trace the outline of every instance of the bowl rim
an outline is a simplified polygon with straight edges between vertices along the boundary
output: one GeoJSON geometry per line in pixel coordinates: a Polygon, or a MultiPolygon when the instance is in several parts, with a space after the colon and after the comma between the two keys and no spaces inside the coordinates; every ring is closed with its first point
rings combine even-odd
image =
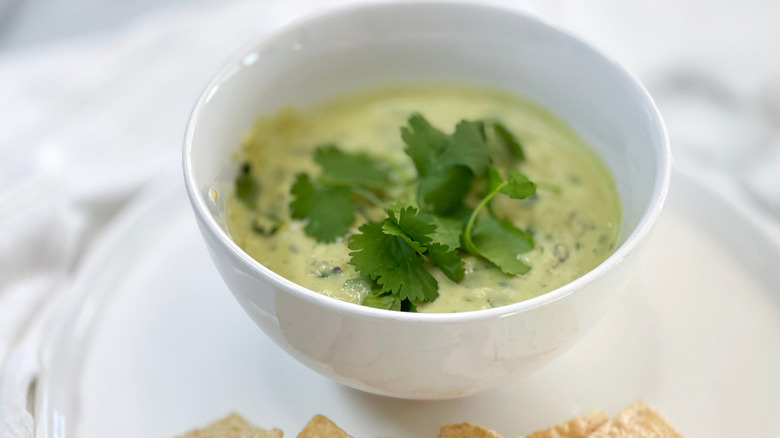
{"type": "Polygon", "coordinates": [[[661,211],[668,192],[671,175],[671,152],[667,130],[655,103],[645,88],[635,76],[602,51],[569,32],[551,24],[539,16],[515,6],[494,1],[474,0],[374,0],[367,2],[344,4],[315,10],[276,28],[230,58],[204,88],[192,110],[185,131],[182,160],[185,188],[197,219],[204,225],[201,229],[210,234],[226,249],[232,258],[243,264],[276,288],[295,295],[299,298],[329,310],[365,319],[403,321],[420,323],[455,324],[509,316],[547,305],[570,295],[606,275],[646,239],[661,211]],[[198,193],[192,162],[192,147],[195,128],[198,124],[202,110],[220,83],[230,77],[243,57],[267,44],[280,35],[313,22],[331,19],[340,15],[361,10],[388,7],[426,7],[432,5],[443,7],[468,7],[490,9],[509,14],[531,21],[567,39],[568,43],[590,52],[625,78],[625,83],[635,88],[639,96],[651,110],[651,117],[660,132],[661,146],[653,149],[657,162],[651,197],[639,221],[622,245],[597,266],[576,279],[544,294],[523,301],[494,308],[460,312],[430,313],[400,312],[374,308],[332,298],[302,286],[279,275],[256,260],[239,247],[219,225],[208,209],[205,198],[198,193]]]}

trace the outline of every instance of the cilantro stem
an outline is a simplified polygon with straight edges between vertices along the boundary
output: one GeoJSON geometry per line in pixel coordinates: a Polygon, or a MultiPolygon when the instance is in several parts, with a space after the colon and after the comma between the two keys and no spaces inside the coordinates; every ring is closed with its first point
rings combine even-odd
{"type": "Polygon", "coordinates": [[[504,187],[509,183],[503,182],[493,188],[493,190],[485,196],[475,208],[472,213],[465,227],[462,238],[466,250],[474,254],[479,254],[479,252],[474,245],[471,237],[471,233],[477,217],[480,210],[490,203],[490,202],[501,190],[504,187]]]}
{"type": "Polygon", "coordinates": [[[371,191],[363,187],[357,186],[353,186],[355,187],[351,187],[351,191],[355,194],[359,195],[368,201],[375,206],[381,209],[385,210],[385,205],[383,201],[371,191]]]}

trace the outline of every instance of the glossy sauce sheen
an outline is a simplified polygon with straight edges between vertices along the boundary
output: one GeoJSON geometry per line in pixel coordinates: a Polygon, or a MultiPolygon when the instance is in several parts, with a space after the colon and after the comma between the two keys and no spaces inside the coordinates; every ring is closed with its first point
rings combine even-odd
{"type": "MultiPolygon", "coordinates": [[[[491,308],[525,300],[555,289],[585,274],[606,259],[614,250],[620,223],[620,203],[611,174],[592,150],[564,123],[542,107],[512,95],[492,90],[454,86],[406,86],[381,89],[340,97],[305,111],[283,110],[272,116],[261,116],[245,137],[238,159],[250,163],[254,177],[260,185],[256,211],[249,210],[231,194],[226,199],[229,233],[239,246],[257,260],[280,275],[303,286],[331,297],[359,304],[369,290],[349,262],[348,238],[331,244],[321,244],[304,234],[302,222],[289,219],[290,188],[297,174],[303,172],[315,176],[319,171],[312,154],[319,145],[331,143],[346,151],[365,151],[394,165],[401,180],[410,180],[416,176],[411,160],[405,155],[400,130],[411,113],[419,112],[441,131],[451,133],[460,120],[492,119],[501,121],[522,143],[526,157],[516,168],[541,185],[535,197],[519,201],[499,195],[494,202],[496,212],[534,235],[535,249],[519,256],[533,268],[527,275],[508,276],[489,263],[477,257],[465,257],[466,275],[460,283],[454,283],[436,268],[430,268],[438,283],[440,296],[433,302],[418,305],[419,312],[457,312],[491,308]],[[253,230],[258,225],[269,228],[280,220],[284,223],[274,235],[266,237],[253,230]]],[[[379,221],[382,213],[375,210],[359,215],[352,232],[369,217],[379,221]]],[[[499,168],[511,159],[497,151],[493,161],[499,168]]]]}

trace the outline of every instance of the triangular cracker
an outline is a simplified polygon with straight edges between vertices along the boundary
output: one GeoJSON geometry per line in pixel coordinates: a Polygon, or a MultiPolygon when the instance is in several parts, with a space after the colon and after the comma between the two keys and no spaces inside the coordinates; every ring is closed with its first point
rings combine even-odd
{"type": "Polygon", "coordinates": [[[637,401],[627,407],[614,418],[603,425],[587,438],[683,438],[683,435],[675,429],[661,417],[659,413],[643,402],[637,401]]]}
{"type": "Polygon", "coordinates": [[[546,429],[535,432],[525,438],[586,438],[592,433],[609,420],[606,414],[600,410],[594,410],[589,413],[550,427],[546,429]]]}
{"type": "Polygon", "coordinates": [[[191,431],[179,438],[283,438],[283,432],[278,429],[267,430],[255,428],[240,416],[236,414],[232,414],[223,419],[211,424],[205,428],[191,431]]]}
{"type": "Polygon", "coordinates": [[[341,429],[334,423],[326,417],[319,415],[315,415],[297,436],[297,438],[353,438],[341,429]]]}
{"type": "Polygon", "coordinates": [[[463,423],[453,424],[441,426],[440,431],[437,438],[504,438],[493,430],[487,429],[471,423],[463,423]]]}

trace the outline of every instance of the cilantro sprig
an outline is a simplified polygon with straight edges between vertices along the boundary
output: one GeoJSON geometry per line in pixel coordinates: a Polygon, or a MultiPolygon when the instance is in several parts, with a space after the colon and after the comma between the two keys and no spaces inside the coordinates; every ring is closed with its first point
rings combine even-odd
{"type": "Polygon", "coordinates": [[[369,222],[360,227],[360,233],[352,236],[348,245],[350,252],[350,261],[361,274],[376,282],[377,288],[363,304],[375,307],[385,308],[392,303],[393,308],[401,306],[404,301],[415,302],[429,302],[438,298],[438,283],[426,268],[427,263],[438,266],[449,278],[456,282],[462,280],[465,272],[463,262],[457,253],[456,247],[450,247],[436,232],[438,227],[431,216],[412,206],[397,211],[387,210],[388,217],[380,222],[369,222]],[[396,301],[391,301],[388,296],[395,297],[396,301]]]}
{"type": "MultiPolygon", "coordinates": [[[[413,113],[401,131],[406,153],[417,172],[417,179],[401,183],[414,188],[408,197],[389,199],[387,188],[393,177],[380,161],[364,153],[346,153],[331,143],[315,150],[314,160],[320,167],[319,175],[298,174],[292,187],[290,209],[293,219],[305,220],[304,233],[325,244],[343,238],[348,239],[350,262],[368,283],[371,291],[362,303],[367,306],[398,311],[416,311],[416,304],[434,301],[438,296],[439,284],[430,271],[435,266],[452,281],[460,282],[465,274],[463,255],[470,254],[486,259],[508,275],[526,274],[532,268],[520,260],[520,255],[534,248],[533,237],[504,218],[497,217],[490,207],[492,200],[499,195],[521,200],[535,194],[537,186],[519,171],[510,171],[505,179],[493,164],[492,151],[503,148],[502,157],[509,157],[513,165],[526,159],[521,142],[503,124],[493,121],[460,121],[451,135],[434,128],[421,114],[413,113]],[[374,213],[365,217],[377,217],[376,211],[384,212],[383,218],[364,222],[353,236],[349,234],[356,221],[356,212],[370,208],[374,213]],[[474,203],[474,189],[483,186],[487,188],[473,208],[466,206],[474,203]]],[[[247,181],[240,186],[245,193],[254,190],[247,181]]]]}
{"type": "Polygon", "coordinates": [[[382,205],[382,200],[375,194],[389,181],[389,173],[374,159],[365,153],[348,153],[340,150],[331,144],[316,148],[313,160],[321,166],[321,173],[315,181],[307,174],[298,174],[291,190],[293,200],[290,205],[292,219],[307,220],[304,230],[306,234],[322,243],[330,243],[347,234],[355,220],[355,213],[358,207],[358,198],[365,199],[372,203],[382,205]]]}
{"type": "Polygon", "coordinates": [[[291,190],[295,197],[290,206],[292,219],[308,219],[308,223],[304,226],[304,231],[309,235],[324,243],[329,243],[346,234],[355,218],[355,206],[352,199],[352,193],[345,187],[330,185],[314,181],[306,174],[298,174],[291,190]]]}
{"type": "Polygon", "coordinates": [[[418,199],[425,208],[435,214],[445,216],[452,214],[460,208],[464,197],[471,188],[472,176],[482,176],[491,162],[486,141],[483,121],[462,121],[457,125],[453,134],[448,136],[431,125],[422,115],[416,113],[411,115],[408,121],[409,126],[401,128],[401,136],[406,146],[405,151],[413,161],[418,173],[418,199]]]}
{"type": "Polygon", "coordinates": [[[376,160],[364,153],[347,153],[340,150],[332,143],[315,149],[314,161],[320,165],[322,169],[320,180],[330,185],[343,186],[357,186],[372,189],[381,189],[388,183],[389,173],[380,166],[376,160]]]}
{"type": "Polygon", "coordinates": [[[518,161],[525,161],[525,154],[520,142],[515,135],[502,124],[498,122],[494,122],[491,124],[498,142],[507,149],[511,156],[515,158],[518,161]]]}
{"type": "Polygon", "coordinates": [[[536,193],[536,185],[524,175],[516,171],[510,172],[507,180],[503,179],[496,168],[492,167],[488,169],[488,188],[487,193],[472,212],[466,225],[462,237],[465,249],[473,254],[481,256],[493,263],[508,275],[526,274],[532,268],[519,260],[518,255],[533,249],[534,245],[532,237],[524,231],[517,228],[509,220],[496,218],[492,214],[487,218],[476,222],[479,214],[498,194],[504,194],[515,199],[524,199],[536,193]]]}
{"type": "Polygon", "coordinates": [[[370,222],[360,226],[360,233],[351,237],[348,247],[353,250],[350,254],[350,261],[360,273],[367,276],[376,282],[383,292],[392,294],[403,300],[407,299],[415,301],[433,301],[438,295],[438,284],[434,277],[426,270],[422,259],[416,249],[401,236],[385,233],[383,227],[385,222],[370,222]]]}

